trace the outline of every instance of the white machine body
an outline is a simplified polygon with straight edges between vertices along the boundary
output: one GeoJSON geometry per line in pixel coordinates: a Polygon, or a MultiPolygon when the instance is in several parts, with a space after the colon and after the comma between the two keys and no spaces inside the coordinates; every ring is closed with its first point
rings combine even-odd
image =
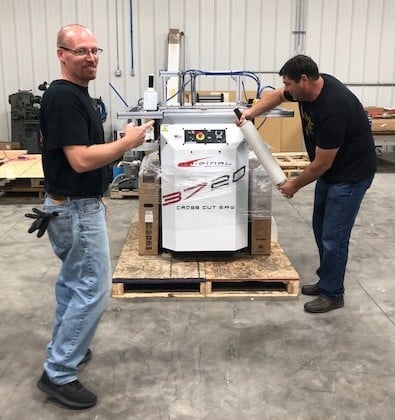
{"type": "Polygon", "coordinates": [[[160,150],[161,170],[162,244],[163,248],[179,252],[202,251],[235,251],[248,246],[248,147],[239,128],[231,120],[224,123],[213,122],[205,123],[198,120],[194,124],[189,117],[187,123],[162,123],[161,128],[160,150]]]}

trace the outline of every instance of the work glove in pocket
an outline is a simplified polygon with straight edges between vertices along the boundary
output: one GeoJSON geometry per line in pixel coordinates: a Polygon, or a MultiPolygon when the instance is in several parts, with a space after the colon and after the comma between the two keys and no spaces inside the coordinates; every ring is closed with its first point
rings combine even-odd
{"type": "Polygon", "coordinates": [[[47,213],[42,211],[36,208],[32,208],[33,213],[26,213],[25,216],[34,220],[32,224],[28,229],[28,233],[32,233],[38,230],[37,237],[39,238],[43,236],[48,226],[50,219],[54,217],[58,216],[58,213],[54,211],[55,212],[47,213]]]}

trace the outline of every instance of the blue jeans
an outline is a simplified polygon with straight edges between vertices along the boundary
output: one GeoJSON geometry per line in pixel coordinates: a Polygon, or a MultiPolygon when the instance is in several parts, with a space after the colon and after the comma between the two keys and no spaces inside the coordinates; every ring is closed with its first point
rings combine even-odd
{"type": "Polygon", "coordinates": [[[367,190],[370,186],[373,180],[374,174],[368,178],[358,183],[348,183],[328,184],[321,180],[316,181],[313,217],[313,227],[315,238],[319,253],[320,263],[317,273],[319,276],[319,288],[321,293],[326,296],[333,299],[342,297],[344,292],[344,278],[348,257],[349,241],[352,229],[362,201],[367,190]]]}
{"type": "Polygon", "coordinates": [[[47,358],[44,364],[44,368],[51,380],[58,385],[63,385],[76,379],[78,365],[86,353],[109,299],[111,286],[111,264],[105,214],[105,207],[100,198],[87,198],[75,200],[66,199],[60,202],[53,200],[47,196],[44,205],[44,210],[48,212],[57,211],[59,216],[51,219],[47,231],[52,248],[62,262],[55,286],[56,304],[55,318],[52,338],[47,347],[47,358]]]}

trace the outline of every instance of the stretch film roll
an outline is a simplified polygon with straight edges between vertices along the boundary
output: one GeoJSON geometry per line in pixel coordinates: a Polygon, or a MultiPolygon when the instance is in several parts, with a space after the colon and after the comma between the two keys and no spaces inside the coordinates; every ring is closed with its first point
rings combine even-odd
{"type": "MultiPolygon", "coordinates": [[[[255,153],[258,159],[272,180],[273,183],[277,186],[285,182],[286,181],[286,177],[281,168],[278,164],[265,142],[261,138],[259,133],[251,121],[245,120],[240,127],[245,139],[250,147],[255,153]]],[[[240,115],[235,111],[237,116],[240,118],[240,115]]],[[[240,112],[239,110],[236,111],[240,112]]]]}

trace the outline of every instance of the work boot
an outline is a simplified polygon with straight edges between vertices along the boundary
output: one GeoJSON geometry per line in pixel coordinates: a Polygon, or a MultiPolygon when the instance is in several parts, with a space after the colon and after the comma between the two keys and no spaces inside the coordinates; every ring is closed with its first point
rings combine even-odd
{"type": "Polygon", "coordinates": [[[306,285],[302,286],[302,291],[301,289],[302,294],[306,295],[315,296],[319,296],[320,294],[319,288],[319,284],[318,282],[314,284],[306,285]]]}
{"type": "Polygon", "coordinates": [[[305,303],[304,308],[305,312],[316,313],[323,313],[328,312],[334,309],[340,308],[344,306],[344,301],[343,297],[332,299],[323,295],[321,295],[312,301],[305,303]]]}
{"type": "Polygon", "coordinates": [[[41,377],[37,383],[38,388],[62,404],[69,408],[76,409],[85,409],[94,406],[97,401],[97,396],[87,389],[77,380],[62,385],[58,385],[52,382],[45,371],[44,371],[41,377]]]}
{"type": "Polygon", "coordinates": [[[78,363],[78,366],[80,366],[90,361],[92,357],[92,353],[91,349],[88,348],[88,349],[85,355],[82,360],[78,363]]]}

